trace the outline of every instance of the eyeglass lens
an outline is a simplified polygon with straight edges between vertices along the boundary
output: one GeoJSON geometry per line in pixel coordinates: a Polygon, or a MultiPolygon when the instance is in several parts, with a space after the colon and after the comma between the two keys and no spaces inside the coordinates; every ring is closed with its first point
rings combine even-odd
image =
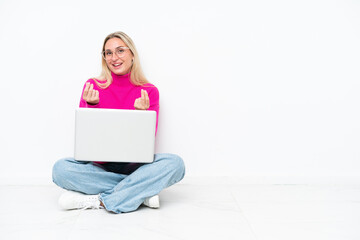
{"type": "MultiPolygon", "coordinates": [[[[115,54],[118,55],[116,56],[120,58],[125,56],[125,50],[127,49],[121,48],[117,48],[116,50],[115,48],[115,54]]],[[[113,57],[113,52],[109,50],[105,51],[104,51],[103,55],[105,59],[109,59],[113,57]]]]}

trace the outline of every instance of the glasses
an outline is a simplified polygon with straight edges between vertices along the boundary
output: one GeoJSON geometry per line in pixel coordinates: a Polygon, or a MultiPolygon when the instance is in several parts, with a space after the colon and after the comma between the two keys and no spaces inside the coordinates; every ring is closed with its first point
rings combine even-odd
{"type": "MultiPolygon", "coordinates": [[[[117,47],[115,50],[115,52],[116,56],[120,58],[124,57],[126,53],[126,49],[130,49],[127,47],[117,47]]],[[[111,59],[113,56],[113,52],[109,50],[107,50],[102,52],[102,57],[106,60],[111,59]]]]}

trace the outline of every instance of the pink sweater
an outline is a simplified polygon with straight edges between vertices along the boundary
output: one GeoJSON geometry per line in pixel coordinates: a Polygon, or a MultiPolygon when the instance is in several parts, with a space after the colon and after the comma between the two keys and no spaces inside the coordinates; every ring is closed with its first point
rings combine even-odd
{"type": "MultiPolygon", "coordinates": [[[[141,97],[141,89],[146,90],[149,96],[150,102],[150,106],[148,110],[153,110],[157,112],[156,131],[157,131],[158,122],[159,104],[159,93],[157,88],[153,85],[149,83],[142,86],[137,86],[133,85],[130,81],[130,74],[120,75],[116,75],[112,72],[113,81],[108,88],[104,89],[98,87],[93,79],[86,80],[94,85],[94,89],[99,91],[99,103],[95,105],[89,105],[86,101],[82,99],[82,93],[80,102],[79,107],[90,108],[97,108],[120,109],[130,109],[135,110],[134,105],[135,99],[141,97]]],[[[85,84],[83,90],[83,92],[85,88],[85,84]]]]}

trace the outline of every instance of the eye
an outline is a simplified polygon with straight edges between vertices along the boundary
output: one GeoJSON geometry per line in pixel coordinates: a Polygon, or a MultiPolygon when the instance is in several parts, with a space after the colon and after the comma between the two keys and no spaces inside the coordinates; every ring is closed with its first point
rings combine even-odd
{"type": "Polygon", "coordinates": [[[126,50],[122,49],[118,49],[117,51],[118,53],[122,53],[126,50]]]}
{"type": "Polygon", "coordinates": [[[112,54],[112,52],[110,51],[106,52],[105,53],[106,56],[111,56],[112,54]]]}

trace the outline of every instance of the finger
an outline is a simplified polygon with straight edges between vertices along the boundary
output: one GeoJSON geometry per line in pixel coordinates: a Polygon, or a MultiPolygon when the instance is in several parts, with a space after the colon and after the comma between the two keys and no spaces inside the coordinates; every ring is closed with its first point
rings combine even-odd
{"type": "Polygon", "coordinates": [[[94,101],[96,97],[96,90],[92,90],[92,92],[91,96],[94,101]]]}
{"type": "Polygon", "coordinates": [[[97,101],[98,99],[99,101],[99,91],[98,90],[95,91],[96,93],[95,97],[97,101]]]}
{"type": "Polygon", "coordinates": [[[94,88],[93,84],[90,84],[88,95],[89,98],[91,98],[93,94],[94,89],[92,88],[94,88]]]}
{"type": "Polygon", "coordinates": [[[141,99],[143,104],[146,106],[148,102],[148,94],[146,90],[142,90],[142,98],[141,99]]]}
{"type": "Polygon", "coordinates": [[[138,104],[139,106],[138,101],[140,99],[135,99],[134,106],[134,107],[138,109],[138,104]]]}
{"type": "Polygon", "coordinates": [[[145,89],[145,93],[146,105],[148,109],[150,105],[150,102],[148,94],[146,90],[145,89]]]}
{"type": "Polygon", "coordinates": [[[88,99],[91,98],[92,94],[93,85],[89,83],[89,86],[86,92],[86,93],[85,97],[88,99]]]}
{"type": "Polygon", "coordinates": [[[88,82],[86,82],[86,84],[83,94],[83,98],[85,99],[87,97],[90,83],[88,82]]]}
{"type": "Polygon", "coordinates": [[[143,89],[141,89],[141,98],[144,99],[145,99],[145,94],[143,89]]]}
{"type": "Polygon", "coordinates": [[[86,82],[85,86],[85,90],[88,91],[90,86],[90,83],[88,82],[86,82]]]}
{"type": "Polygon", "coordinates": [[[143,110],[146,109],[145,102],[144,104],[144,99],[140,98],[138,98],[137,101],[137,109],[143,110]]]}

